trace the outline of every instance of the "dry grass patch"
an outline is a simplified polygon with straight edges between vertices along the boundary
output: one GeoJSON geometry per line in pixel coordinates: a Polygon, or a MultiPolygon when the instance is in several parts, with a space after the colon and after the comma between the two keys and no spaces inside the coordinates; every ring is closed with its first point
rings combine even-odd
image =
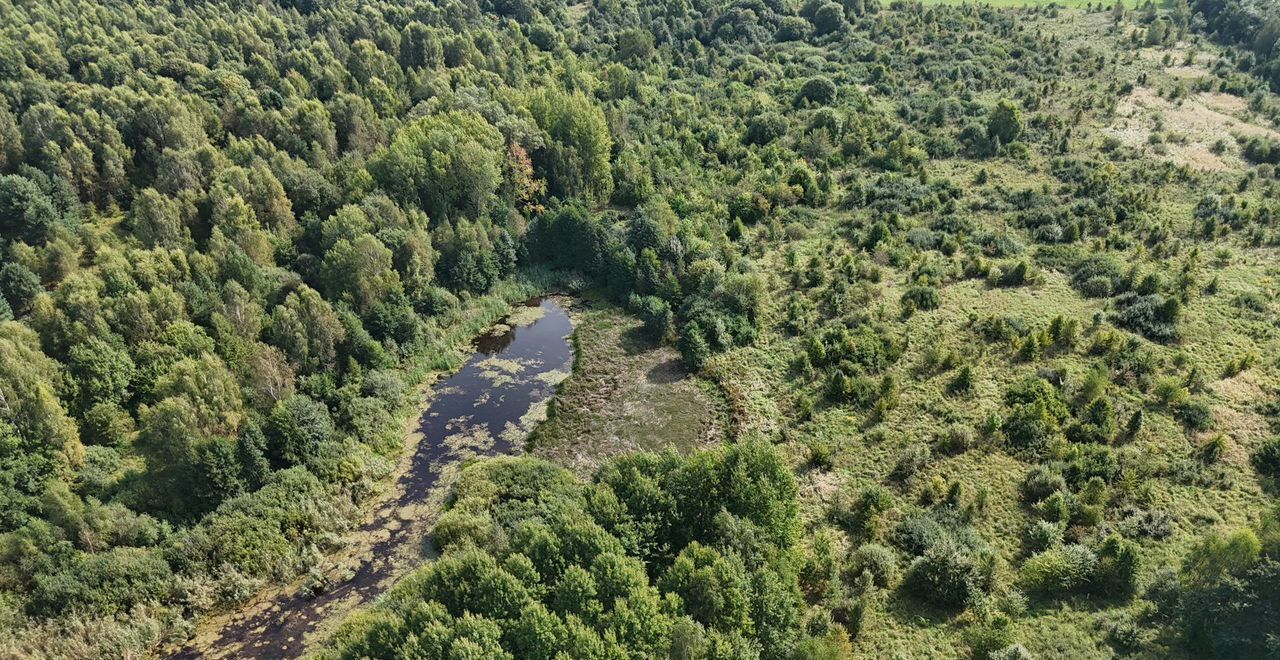
{"type": "Polygon", "coordinates": [[[1139,87],[1118,102],[1113,122],[1102,129],[1102,134],[1116,139],[1126,146],[1154,151],[1158,148],[1165,152],[1161,156],[1178,164],[1202,170],[1225,171],[1238,164],[1233,154],[1236,135],[1278,138],[1279,132],[1240,119],[1247,109],[1244,99],[1221,93],[1198,93],[1178,102],[1169,101],[1149,87],[1139,87]],[[1226,151],[1215,153],[1215,146],[1220,141],[1229,146],[1226,151]],[[1152,144],[1152,135],[1163,141],[1152,144]],[[1167,140],[1165,136],[1174,136],[1174,141],[1167,140]]]}

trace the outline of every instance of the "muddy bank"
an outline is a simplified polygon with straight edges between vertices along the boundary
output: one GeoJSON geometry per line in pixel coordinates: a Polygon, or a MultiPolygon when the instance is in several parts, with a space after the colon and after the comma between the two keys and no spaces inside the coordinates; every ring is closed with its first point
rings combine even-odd
{"type": "Polygon", "coordinates": [[[556,385],[570,374],[572,364],[571,321],[564,301],[552,297],[531,300],[516,308],[502,323],[475,339],[474,352],[457,372],[435,384],[416,426],[421,439],[391,492],[352,536],[354,546],[340,568],[325,572],[326,588],[313,595],[314,580],[291,587],[272,598],[263,598],[170,657],[179,658],[293,658],[303,654],[308,637],[338,616],[371,601],[431,552],[426,534],[440,511],[451,478],[463,461],[475,457],[519,452],[528,433],[543,418],[556,385]]]}

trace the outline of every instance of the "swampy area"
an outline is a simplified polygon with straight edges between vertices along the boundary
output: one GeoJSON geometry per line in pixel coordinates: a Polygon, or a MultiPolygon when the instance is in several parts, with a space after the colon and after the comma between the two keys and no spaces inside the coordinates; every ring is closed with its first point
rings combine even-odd
{"type": "Polygon", "coordinates": [[[180,658],[211,657],[287,658],[302,655],[307,638],[335,616],[373,599],[400,575],[432,553],[426,535],[441,509],[451,478],[465,461],[484,456],[519,452],[531,428],[546,417],[546,407],[558,383],[568,377],[572,364],[570,298],[538,297],[517,305],[500,323],[474,339],[474,350],[460,369],[429,387],[422,412],[410,430],[418,436],[414,452],[407,457],[394,486],[372,511],[365,523],[353,532],[347,548],[299,582],[264,595],[243,610],[218,621],[212,630],[175,655],[180,658]]]}

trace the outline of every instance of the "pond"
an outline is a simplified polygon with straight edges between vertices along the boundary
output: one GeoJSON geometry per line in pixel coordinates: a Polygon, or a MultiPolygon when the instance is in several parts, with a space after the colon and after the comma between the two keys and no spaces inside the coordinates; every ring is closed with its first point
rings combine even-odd
{"type": "Polygon", "coordinates": [[[315,595],[304,589],[293,589],[254,604],[227,623],[203,643],[199,641],[175,654],[178,658],[221,657],[290,658],[304,654],[304,637],[325,622],[375,598],[431,551],[425,535],[440,512],[448,479],[464,460],[476,457],[520,452],[527,435],[542,418],[557,384],[569,375],[572,366],[571,319],[562,301],[550,296],[518,304],[504,321],[474,340],[474,351],[459,370],[435,384],[417,426],[421,436],[407,469],[399,477],[392,495],[381,503],[368,520],[353,535],[355,548],[349,570],[315,595]]]}

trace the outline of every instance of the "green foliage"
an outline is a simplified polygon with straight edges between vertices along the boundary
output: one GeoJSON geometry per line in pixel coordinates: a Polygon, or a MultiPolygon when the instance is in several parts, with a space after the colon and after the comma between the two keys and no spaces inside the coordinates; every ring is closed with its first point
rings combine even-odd
{"type": "Polygon", "coordinates": [[[1120,295],[1115,298],[1116,312],[1113,318],[1117,324],[1141,334],[1154,341],[1167,342],[1175,340],[1179,337],[1180,330],[1178,325],[1182,315],[1182,306],[1178,299],[1157,293],[1143,294],[1132,291],[1120,295]]]}
{"type": "Polygon", "coordinates": [[[655,339],[660,341],[665,339],[674,332],[674,317],[670,307],[667,302],[655,296],[638,296],[633,294],[629,305],[633,312],[643,320],[646,332],[655,339]]]}
{"type": "Polygon", "coordinates": [[[52,201],[32,179],[17,175],[2,175],[0,179],[0,219],[0,233],[18,240],[39,244],[44,243],[50,231],[59,219],[59,215],[52,201]]]}
{"type": "Polygon", "coordinates": [[[948,391],[957,394],[964,394],[973,390],[974,378],[972,367],[966,364],[960,367],[955,376],[948,384],[948,391]]]}
{"type": "Polygon", "coordinates": [[[893,507],[893,497],[887,489],[877,486],[872,486],[855,495],[850,493],[842,493],[842,498],[833,509],[832,517],[852,534],[858,537],[870,538],[875,536],[879,528],[879,516],[893,507]]]}
{"type": "Polygon", "coordinates": [[[745,568],[736,556],[725,557],[714,549],[705,547],[695,541],[685,548],[677,557],[660,582],[660,589],[680,596],[686,611],[695,620],[709,627],[731,631],[746,629],[749,624],[749,603],[750,585],[745,568]]]}
{"type": "Polygon", "coordinates": [[[904,292],[901,299],[904,310],[915,310],[930,311],[938,308],[941,303],[941,296],[939,290],[934,286],[914,284],[904,292]]]}
{"type": "Polygon", "coordinates": [[[711,355],[711,349],[704,335],[702,328],[694,321],[682,327],[678,343],[678,347],[685,364],[695,372],[703,369],[711,355]]]}
{"type": "Polygon", "coordinates": [[[997,657],[999,652],[1014,645],[1014,637],[1011,620],[1004,616],[998,616],[991,621],[970,627],[965,630],[964,637],[971,650],[974,658],[978,660],[990,660],[997,657]]]}
{"type": "Polygon", "coordinates": [[[805,103],[809,103],[817,105],[825,105],[833,101],[837,93],[836,85],[829,79],[821,76],[807,79],[797,93],[794,102],[797,107],[805,103]]]}
{"type": "Polygon", "coordinates": [[[748,225],[754,225],[766,219],[770,213],[771,207],[769,200],[763,195],[749,191],[741,191],[729,201],[729,217],[734,220],[739,220],[748,225]]]}
{"type": "Polygon", "coordinates": [[[987,559],[983,557],[976,557],[958,548],[940,544],[930,548],[922,555],[913,560],[903,578],[902,589],[914,597],[943,608],[961,608],[972,603],[982,595],[988,575],[984,567],[987,559]]]}
{"type": "MultiPolygon", "coordinates": [[[[467,617],[481,617],[493,627],[489,656],[548,657],[593,647],[599,653],[637,652],[649,656],[683,641],[682,618],[695,620],[700,631],[727,636],[768,657],[786,657],[795,644],[800,602],[794,573],[780,571],[795,535],[778,528],[764,501],[752,496],[774,492],[762,482],[750,483],[762,469],[790,477],[785,467],[764,468],[774,450],[754,445],[681,458],[671,455],[635,455],[601,466],[594,485],[580,482],[564,469],[528,458],[495,459],[468,467],[457,485],[457,499],[436,528],[435,538],[445,555],[405,579],[388,595],[382,608],[350,619],[334,637],[325,657],[397,653],[428,638],[443,641],[442,653],[470,636],[467,617]],[[707,521],[696,508],[709,486],[723,493],[726,507],[707,521]],[[667,553],[648,556],[657,563],[653,580],[639,557],[655,548],[667,548],[667,553]],[[715,485],[707,480],[723,470],[726,479],[715,485]],[[677,517],[658,526],[657,514],[677,517]],[[745,537],[729,530],[744,524],[745,537]],[[741,489],[741,498],[723,489],[741,489]]],[[[794,517],[795,484],[776,492],[794,517]]]]}
{"type": "Polygon", "coordinates": [[[1215,582],[1230,574],[1240,572],[1257,562],[1263,549],[1255,531],[1246,528],[1237,531],[1226,537],[1213,533],[1202,538],[1183,561],[1182,571],[1185,579],[1193,583],[1200,584],[1215,582]]]}
{"type": "Polygon", "coordinates": [[[268,454],[276,467],[301,464],[314,455],[322,442],[330,438],[334,431],[328,410],[321,404],[302,394],[295,395],[278,402],[267,419],[264,431],[268,440],[268,454]]]}
{"type": "Polygon", "coordinates": [[[613,187],[610,153],[613,142],[601,108],[581,93],[572,93],[549,87],[531,93],[525,101],[529,111],[546,138],[544,147],[533,152],[533,159],[536,169],[546,173],[549,194],[565,199],[575,198],[590,203],[608,200],[613,187]]]}
{"type": "Polygon", "coordinates": [[[773,112],[766,112],[751,119],[742,141],[748,145],[766,145],[782,137],[787,132],[787,122],[780,114],[773,112]]]}
{"type": "Polygon", "coordinates": [[[499,183],[502,136],[482,117],[474,113],[450,112],[422,118],[404,127],[385,150],[375,155],[368,166],[375,181],[401,202],[420,206],[433,218],[448,218],[455,214],[477,215],[487,209],[499,183]]]}
{"type": "Polygon", "coordinates": [[[842,5],[832,2],[827,2],[820,5],[814,13],[812,19],[816,35],[826,35],[843,31],[847,25],[842,5]]]}
{"type": "Polygon", "coordinates": [[[1028,559],[1021,568],[1021,579],[1029,590],[1050,597],[1069,592],[1086,588],[1091,580],[1098,563],[1097,555],[1086,547],[1079,545],[1068,545],[1051,548],[1028,559]]]}
{"type": "Polygon", "coordinates": [[[1007,145],[1011,144],[1020,138],[1025,130],[1019,107],[1007,100],[1001,100],[996,106],[988,119],[987,136],[995,145],[1007,145]]]}
{"type": "Polygon", "coordinates": [[[1269,479],[1280,480],[1280,438],[1270,438],[1253,453],[1251,460],[1258,473],[1269,479]]]}
{"type": "Polygon", "coordinates": [[[1195,652],[1211,657],[1237,657],[1272,654],[1275,650],[1275,640],[1280,631],[1277,627],[1276,604],[1278,570],[1275,557],[1280,548],[1280,537],[1276,533],[1277,511],[1267,511],[1256,528],[1240,528],[1225,537],[1214,531],[1201,538],[1184,560],[1180,570],[1181,585],[1172,589],[1166,601],[1168,607],[1174,609],[1187,644],[1195,652]]]}
{"type": "Polygon", "coordinates": [[[864,572],[870,573],[876,585],[882,587],[890,587],[895,581],[898,574],[898,561],[896,556],[890,548],[873,543],[869,543],[860,546],[849,556],[848,568],[850,575],[861,576],[864,572]]]}
{"type": "Polygon", "coordinates": [[[1280,618],[1276,605],[1280,600],[1280,563],[1269,559],[1217,583],[1208,589],[1191,591],[1182,601],[1182,625],[1189,646],[1197,652],[1219,658],[1244,657],[1263,657],[1276,653],[1277,623],[1280,618]]]}
{"type": "Polygon", "coordinates": [[[963,608],[977,604],[989,593],[994,584],[995,555],[971,526],[959,516],[953,507],[942,507],[925,514],[916,515],[905,520],[894,531],[894,543],[913,558],[903,576],[901,589],[912,597],[941,608],[954,609],[963,608]]]}
{"type": "Polygon", "coordinates": [[[1056,389],[1042,377],[1026,381],[1005,393],[1005,402],[1012,407],[1002,426],[1002,430],[1008,442],[1016,448],[1038,451],[1046,447],[1059,433],[1061,424],[1068,414],[1067,408],[1060,398],[1056,389]]]}
{"type": "Polygon", "coordinates": [[[51,614],[72,609],[109,614],[128,612],[133,606],[155,600],[163,596],[171,586],[173,577],[169,566],[161,557],[144,549],[123,547],[113,549],[101,554],[85,554],[76,563],[56,573],[38,576],[30,605],[34,613],[51,614]]]}
{"type": "Polygon", "coordinates": [[[33,300],[43,289],[39,276],[28,268],[17,262],[8,262],[0,266],[0,296],[4,297],[14,316],[22,316],[30,311],[33,300]]]}
{"type": "Polygon", "coordinates": [[[68,354],[69,367],[76,383],[78,407],[83,412],[98,404],[120,404],[131,396],[130,386],[135,376],[135,365],[127,352],[100,339],[93,337],[73,347],[68,354]]]}
{"type": "Polygon", "coordinates": [[[1066,437],[1073,442],[1108,443],[1117,435],[1118,427],[1115,412],[1110,400],[1104,397],[1099,397],[1090,402],[1080,413],[1076,421],[1066,428],[1066,437]]]}
{"type": "MultiPolygon", "coordinates": [[[[1238,385],[1274,390],[1275,366],[1265,359],[1270,307],[1260,263],[1277,241],[1274,168],[1280,149],[1265,133],[1280,82],[1273,3],[1204,0],[1136,11],[1049,7],[1024,10],[860,1],[569,4],[512,0],[411,5],[286,0],[253,7],[232,3],[85,2],[8,5],[0,18],[0,596],[0,654],[88,657],[139,655],[188,629],[180,618],[235,605],[266,580],[287,580],[332,547],[399,448],[406,383],[391,375],[451,361],[444,349],[523,265],[566,270],[571,289],[604,290],[727,395],[736,446],[691,458],[642,456],[607,464],[590,485],[544,466],[469,485],[515,496],[455,507],[435,531],[445,555],[412,595],[364,617],[341,642],[356,657],[844,657],[861,631],[869,583],[890,586],[901,550],[905,592],[976,610],[967,640],[978,657],[1017,657],[1020,651],[985,596],[1007,591],[994,560],[1022,561],[1009,538],[989,549],[960,517],[991,517],[989,530],[1029,529],[1036,554],[1015,572],[1038,585],[1071,584],[1078,594],[1124,599],[1138,567],[1130,541],[1105,534],[1200,523],[1186,489],[1223,488],[1223,520],[1238,520],[1261,501],[1225,440],[1198,441],[1194,433],[1235,423],[1238,385]],[[817,514],[826,478],[845,484],[830,513],[852,534],[896,543],[823,555],[827,587],[797,593],[792,546],[817,514]],[[1201,122],[1185,128],[1187,109],[1239,100],[1239,149],[1201,122]],[[1194,43],[1180,65],[1202,73],[1182,81],[1135,49],[1194,43]],[[1116,122],[1132,103],[1150,109],[1152,141],[1134,144],[1116,122]],[[1025,467],[1006,455],[1035,460],[1023,485],[1024,508],[998,501],[1025,467]],[[808,459],[820,468],[799,497],[791,469],[808,459]],[[776,434],[786,461],[744,436],[759,431],[776,434]],[[879,446],[864,421],[906,438],[879,446]],[[1063,553],[1095,555],[1083,579],[1063,553]],[[1237,381],[1210,386],[1205,374],[1220,367],[1237,381]],[[1047,379],[1009,387],[1036,369],[1047,379]],[[941,358],[916,362],[924,343],[941,358]]],[[[1177,650],[1153,632],[1116,651],[1271,656],[1267,535],[1259,528],[1256,554],[1245,537],[1189,554],[1185,611],[1167,610],[1194,646],[1177,650]]],[[[1268,481],[1278,471],[1271,441],[1254,450],[1253,467],[1268,481]]],[[[1186,536],[1151,537],[1156,561],[1181,554],[1186,536]]],[[[905,618],[904,645],[951,634],[905,618]]],[[[1031,629],[1077,625],[1058,611],[1034,611],[1031,629]]],[[[1127,638],[1121,623],[1089,634],[1127,638]]]]}

